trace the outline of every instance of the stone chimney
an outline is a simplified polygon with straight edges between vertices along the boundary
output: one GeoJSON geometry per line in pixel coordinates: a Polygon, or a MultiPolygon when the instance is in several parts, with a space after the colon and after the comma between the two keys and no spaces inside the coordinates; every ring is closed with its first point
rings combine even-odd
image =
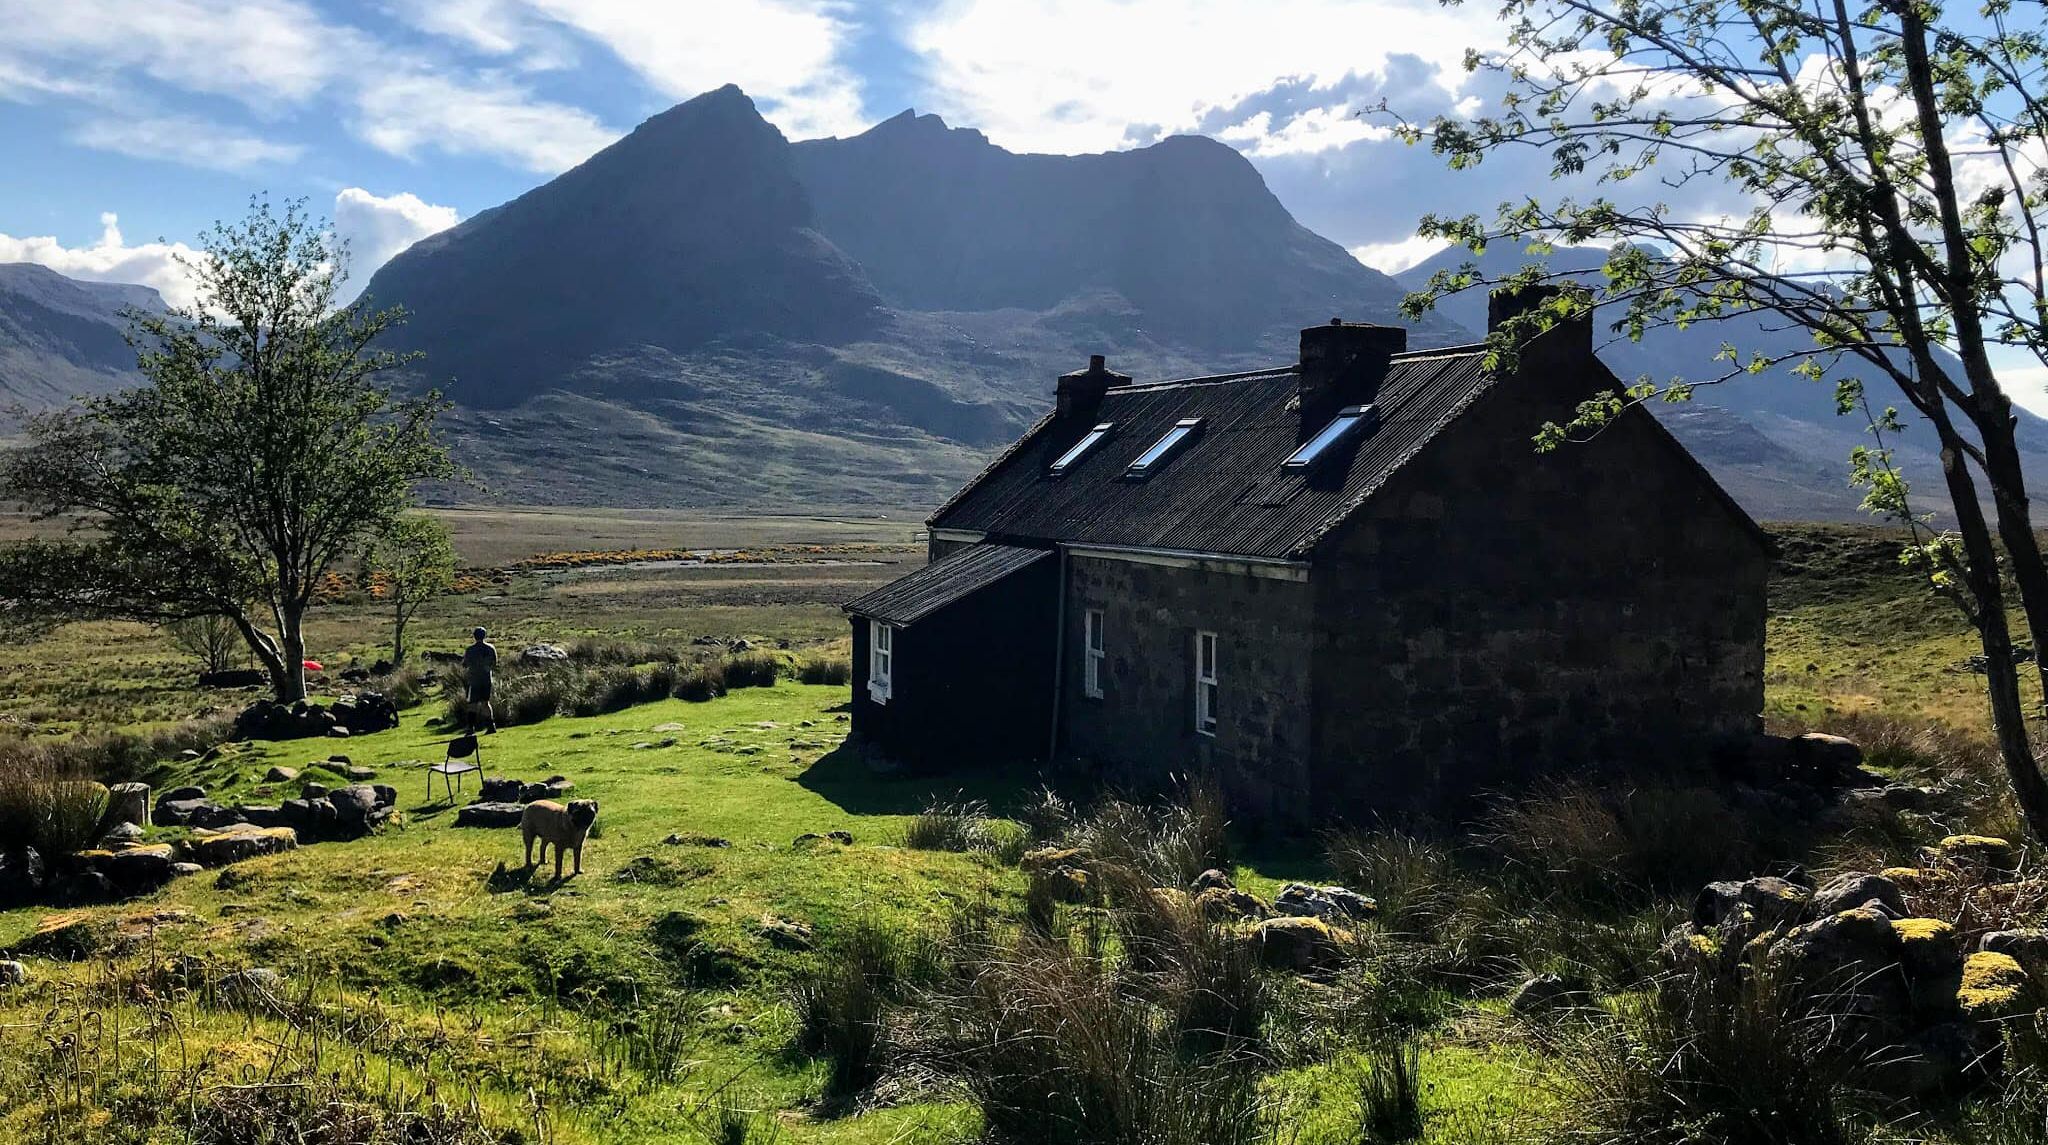
{"type": "Polygon", "coordinates": [[[1091,355],[1087,369],[1062,375],[1057,379],[1056,398],[1056,416],[1063,420],[1073,418],[1092,418],[1108,389],[1130,384],[1131,376],[1111,371],[1106,368],[1104,355],[1091,355]]]}
{"type": "Polygon", "coordinates": [[[1402,327],[1345,322],[1334,317],[1327,325],[1304,328],[1300,334],[1300,360],[1297,390],[1304,434],[1315,434],[1342,408],[1374,402],[1387,373],[1391,357],[1405,351],[1407,331],[1402,327]]]}
{"type": "MultiPolygon", "coordinates": [[[[1533,356],[1546,362],[1593,355],[1593,317],[1590,309],[1564,319],[1526,344],[1522,352],[1525,358],[1533,356]]],[[[1560,286],[1539,284],[1518,289],[1501,288],[1489,294],[1487,331],[1491,334],[1499,330],[1504,323],[1547,304],[1562,293],[1560,286]]]]}

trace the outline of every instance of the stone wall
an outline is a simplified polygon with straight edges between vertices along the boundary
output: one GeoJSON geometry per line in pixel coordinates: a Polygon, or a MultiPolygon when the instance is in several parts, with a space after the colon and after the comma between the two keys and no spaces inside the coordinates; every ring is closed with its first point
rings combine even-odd
{"type": "Polygon", "coordinates": [[[1109,780],[1136,787],[1157,786],[1174,774],[1213,773],[1240,814],[1266,818],[1297,818],[1307,807],[1311,598],[1308,584],[1194,567],[1173,567],[1071,553],[1067,558],[1065,630],[1061,648],[1061,706],[1064,752],[1100,766],[1109,780]],[[1213,737],[1195,731],[1194,633],[1207,630],[1219,634],[1217,731],[1213,737]],[[1101,699],[1084,695],[1084,613],[1098,607],[1105,613],[1105,656],[1101,699]]]}
{"type": "Polygon", "coordinates": [[[1759,730],[1768,554],[1761,540],[1708,489],[1704,478],[1638,410],[1589,443],[1537,455],[1530,436],[1557,407],[1531,386],[1523,392],[1494,392],[1400,472],[1317,552],[1315,574],[1315,802],[1359,815],[1394,809],[1452,815],[1470,808],[1474,796],[1526,782],[1538,774],[1591,766],[1656,769],[1688,763],[1759,730]]]}

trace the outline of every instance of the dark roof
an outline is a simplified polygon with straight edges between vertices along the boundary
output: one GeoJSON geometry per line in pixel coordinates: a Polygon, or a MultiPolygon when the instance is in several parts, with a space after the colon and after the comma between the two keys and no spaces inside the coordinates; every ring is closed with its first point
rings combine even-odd
{"type": "Polygon", "coordinates": [[[892,624],[908,625],[1053,554],[1051,550],[982,543],[958,550],[844,606],[846,611],[892,624]]]}
{"type": "Polygon", "coordinates": [[[1290,559],[1301,557],[1492,384],[1482,369],[1483,347],[1473,346],[1395,356],[1376,398],[1378,426],[1335,447],[1327,458],[1303,472],[1280,467],[1301,442],[1295,369],[1111,388],[1094,414],[1067,424],[1045,418],[931,517],[931,527],[980,531],[992,539],[1112,545],[1290,559]],[[1201,437],[1149,477],[1135,482],[1124,477],[1126,467],[1182,418],[1203,418],[1201,437]],[[1058,477],[1047,477],[1047,466],[1091,425],[1114,422],[1115,434],[1058,477]]]}

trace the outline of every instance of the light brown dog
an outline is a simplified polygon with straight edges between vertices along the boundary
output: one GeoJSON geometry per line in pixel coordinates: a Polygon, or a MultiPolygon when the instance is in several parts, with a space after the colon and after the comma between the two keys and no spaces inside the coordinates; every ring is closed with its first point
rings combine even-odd
{"type": "Polygon", "coordinates": [[[563,874],[563,852],[566,848],[574,853],[574,873],[580,875],[583,844],[598,812],[598,803],[593,800],[574,800],[566,806],[551,800],[538,800],[526,805],[521,818],[521,833],[526,853],[525,864],[530,869],[537,865],[532,847],[537,837],[541,843],[539,859],[544,863],[549,844],[555,847],[555,878],[559,881],[563,874]]]}

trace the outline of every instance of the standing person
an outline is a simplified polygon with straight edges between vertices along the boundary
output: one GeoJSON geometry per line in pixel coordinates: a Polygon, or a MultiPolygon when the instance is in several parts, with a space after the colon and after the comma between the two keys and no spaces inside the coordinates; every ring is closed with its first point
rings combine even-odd
{"type": "Polygon", "coordinates": [[[465,670],[467,687],[466,697],[470,710],[471,727],[475,729],[477,716],[476,707],[481,706],[484,719],[484,731],[496,732],[495,715],[491,702],[493,677],[497,656],[496,648],[486,640],[487,630],[480,626],[473,630],[474,641],[463,653],[462,662],[465,670]]]}

